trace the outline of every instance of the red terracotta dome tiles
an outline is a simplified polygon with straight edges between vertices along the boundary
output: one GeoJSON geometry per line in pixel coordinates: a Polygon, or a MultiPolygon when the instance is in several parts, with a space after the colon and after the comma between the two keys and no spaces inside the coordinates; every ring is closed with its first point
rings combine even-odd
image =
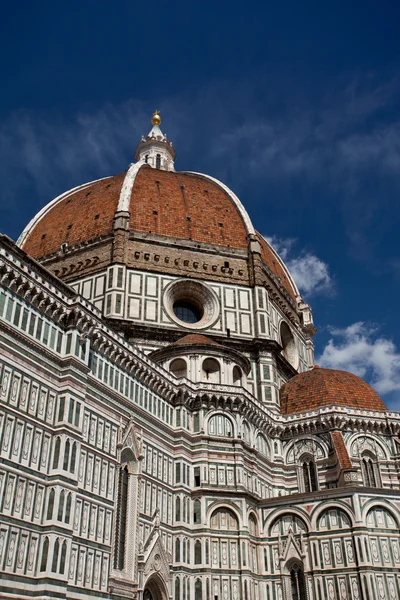
{"type": "Polygon", "coordinates": [[[23,250],[32,256],[36,258],[58,251],[61,245],[66,242],[72,245],[112,232],[114,216],[117,209],[121,188],[126,174],[125,172],[116,176],[96,182],[67,196],[52,207],[38,222],[29,234],[23,245],[23,250]]]}
{"type": "Polygon", "coordinates": [[[324,406],[334,405],[363,410],[380,411],[387,411],[386,406],[377,393],[364,381],[355,375],[345,371],[320,368],[315,369],[296,375],[282,386],[280,393],[281,403],[281,413],[286,414],[293,414],[317,409],[324,406]]]}
{"type": "Polygon", "coordinates": [[[206,336],[199,334],[188,334],[175,342],[171,345],[181,345],[192,344],[213,345],[220,345],[219,343],[213,340],[206,336]]]}
{"type": "Polygon", "coordinates": [[[236,248],[247,249],[247,231],[239,212],[228,194],[214,183],[195,175],[142,168],[136,178],[131,201],[130,229],[144,233],[149,232],[164,236],[236,248]]]}

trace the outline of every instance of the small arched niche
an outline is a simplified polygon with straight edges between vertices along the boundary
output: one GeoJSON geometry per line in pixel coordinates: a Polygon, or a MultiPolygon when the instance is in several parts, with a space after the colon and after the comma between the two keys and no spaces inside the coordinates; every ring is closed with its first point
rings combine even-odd
{"type": "Polygon", "coordinates": [[[179,358],[172,361],[169,368],[170,372],[177,378],[187,377],[187,364],[185,360],[180,358],[179,358]]]}
{"type": "Polygon", "coordinates": [[[298,352],[295,340],[293,335],[289,327],[286,322],[282,321],[280,328],[281,345],[283,349],[282,352],[285,357],[288,361],[294,368],[298,368],[298,352]]]}
{"type": "Polygon", "coordinates": [[[241,370],[238,366],[234,366],[232,374],[233,376],[233,385],[241,386],[242,384],[242,377],[243,375],[241,370]]]}
{"type": "Polygon", "coordinates": [[[215,359],[211,358],[207,358],[203,361],[202,368],[202,381],[209,383],[220,383],[220,366],[219,362],[215,359]]]}

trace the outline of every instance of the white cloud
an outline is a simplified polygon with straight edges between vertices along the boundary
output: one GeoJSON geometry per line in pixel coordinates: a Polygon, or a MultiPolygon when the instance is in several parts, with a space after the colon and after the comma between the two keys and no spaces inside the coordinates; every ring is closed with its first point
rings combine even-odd
{"type": "Polygon", "coordinates": [[[314,254],[303,250],[299,252],[295,251],[296,240],[292,238],[283,239],[276,236],[269,237],[264,236],[281,257],[284,261],[297,285],[300,292],[310,296],[323,293],[331,292],[333,288],[333,282],[330,274],[328,265],[314,254]]]}
{"type": "Polygon", "coordinates": [[[331,338],[321,354],[316,360],[319,365],[325,367],[347,370],[369,381],[379,394],[387,394],[391,392],[400,390],[400,355],[394,343],[389,339],[379,334],[378,328],[374,325],[361,322],[357,322],[343,329],[330,328],[331,338]]]}

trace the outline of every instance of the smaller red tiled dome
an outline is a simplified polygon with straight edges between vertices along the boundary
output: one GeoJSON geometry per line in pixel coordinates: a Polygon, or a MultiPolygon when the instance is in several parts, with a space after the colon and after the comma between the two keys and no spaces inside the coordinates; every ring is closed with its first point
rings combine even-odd
{"type": "Polygon", "coordinates": [[[198,344],[205,345],[221,345],[215,341],[206,336],[199,334],[188,334],[175,342],[171,345],[198,345],[198,344]]]}
{"type": "Polygon", "coordinates": [[[296,375],[282,386],[280,391],[281,409],[282,414],[294,414],[317,409],[326,406],[334,405],[369,411],[387,411],[387,408],[382,400],[369,384],[354,374],[344,371],[316,367],[312,370],[296,375]]]}

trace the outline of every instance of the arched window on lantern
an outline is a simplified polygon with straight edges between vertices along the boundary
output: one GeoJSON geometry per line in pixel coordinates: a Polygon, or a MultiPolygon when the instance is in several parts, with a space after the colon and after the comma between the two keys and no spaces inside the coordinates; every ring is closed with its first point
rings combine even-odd
{"type": "Polygon", "coordinates": [[[161,168],[161,156],[162,155],[158,154],[156,156],[156,168],[159,169],[161,168]]]}
{"type": "Polygon", "coordinates": [[[362,454],[360,463],[361,467],[363,482],[366,487],[376,488],[379,487],[380,481],[379,472],[379,468],[377,463],[376,458],[372,453],[367,451],[362,454]]]}
{"type": "Polygon", "coordinates": [[[302,483],[303,491],[308,492],[318,491],[318,480],[317,469],[314,461],[312,457],[308,456],[304,456],[300,461],[301,465],[300,470],[301,468],[302,483]]]}

